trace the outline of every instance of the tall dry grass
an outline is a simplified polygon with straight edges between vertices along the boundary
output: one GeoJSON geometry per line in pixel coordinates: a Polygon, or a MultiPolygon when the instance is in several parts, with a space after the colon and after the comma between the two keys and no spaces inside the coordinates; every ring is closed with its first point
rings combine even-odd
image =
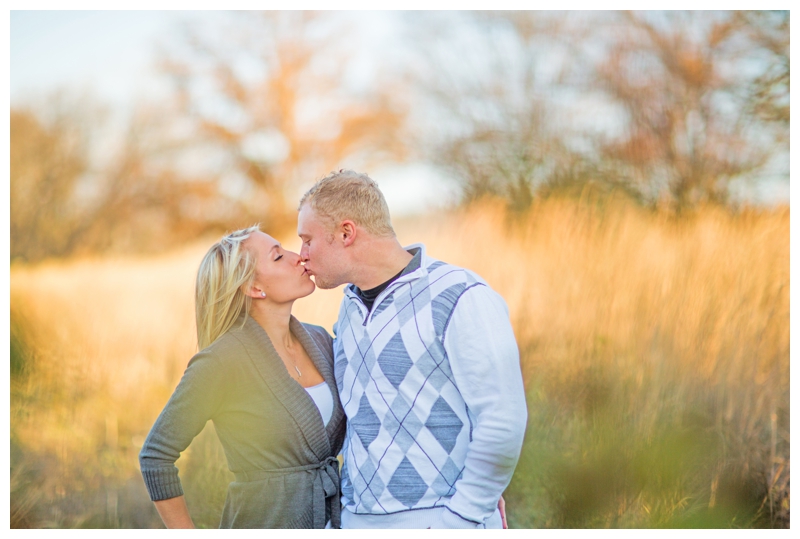
{"type": "MultiPolygon", "coordinates": [[[[432,256],[475,270],[506,298],[520,349],[530,416],[521,462],[506,495],[512,527],[719,527],[789,526],[789,210],[732,214],[712,207],[680,218],[642,210],[623,201],[550,199],[536,203],[526,214],[510,216],[498,205],[487,205],[397,224],[398,236],[404,244],[422,241],[432,256]]],[[[145,259],[90,260],[11,268],[12,326],[12,449],[11,506],[12,526],[91,527],[150,527],[160,525],[140,478],[136,456],[143,439],[194,351],[192,291],[195,270],[210,240],[169,256],[145,259]]],[[[190,508],[197,524],[216,527],[230,476],[212,427],[207,427],[178,463],[190,508]]],[[[318,291],[294,306],[299,319],[332,328],[342,291],[318,291]]],[[[286,237],[285,246],[296,249],[298,241],[286,237]]]]}

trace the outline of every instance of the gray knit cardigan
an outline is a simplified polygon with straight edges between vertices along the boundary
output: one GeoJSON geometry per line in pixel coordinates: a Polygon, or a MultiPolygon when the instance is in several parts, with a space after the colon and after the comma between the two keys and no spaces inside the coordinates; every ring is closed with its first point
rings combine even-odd
{"type": "Polygon", "coordinates": [[[290,330],[303,346],[334,395],[334,412],[326,428],[312,397],[289,374],[265,332],[250,316],[242,327],[242,317],[232,329],[192,358],[179,384],[149,433],[139,455],[141,471],[151,499],[156,501],[183,495],[175,461],[210,419],[223,446],[229,467],[237,480],[229,485],[220,528],[323,528],[329,518],[334,529],[340,526],[339,474],[336,456],[341,449],[345,430],[345,421],[333,375],[332,339],[322,327],[299,323],[293,316],[290,321],[290,330]]]}

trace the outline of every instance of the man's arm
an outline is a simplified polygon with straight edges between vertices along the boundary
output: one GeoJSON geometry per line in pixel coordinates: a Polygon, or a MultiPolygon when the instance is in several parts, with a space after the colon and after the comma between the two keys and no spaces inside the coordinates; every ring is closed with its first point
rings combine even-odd
{"type": "Polygon", "coordinates": [[[520,454],[527,420],[527,411],[517,345],[510,322],[507,307],[502,297],[485,285],[477,285],[466,290],[458,300],[445,333],[444,344],[456,384],[474,420],[472,439],[468,446],[462,478],[455,484],[456,492],[448,502],[442,525],[449,527],[482,523],[496,511],[501,494],[509,484],[520,454]]]}

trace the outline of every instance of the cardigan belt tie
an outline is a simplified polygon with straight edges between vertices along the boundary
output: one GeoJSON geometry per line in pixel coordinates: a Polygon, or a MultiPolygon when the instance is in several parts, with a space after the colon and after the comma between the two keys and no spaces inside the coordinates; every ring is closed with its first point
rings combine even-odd
{"type": "Polygon", "coordinates": [[[339,461],[334,457],[329,457],[316,464],[270,470],[259,470],[238,472],[234,474],[237,482],[249,482],[262,480],[268,477],[306,471],[316,471],[313,486],[313,515],[315,529],[324,528],[326,523],[326,509],[330,507],[330,517],[332,529],[340,529],[341,507],[339,496],[340,479],[339,474],[339,461]]]}

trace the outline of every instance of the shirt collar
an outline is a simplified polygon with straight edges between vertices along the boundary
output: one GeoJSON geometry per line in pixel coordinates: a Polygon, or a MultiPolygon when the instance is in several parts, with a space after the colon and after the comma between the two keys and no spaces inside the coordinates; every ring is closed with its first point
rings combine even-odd
{"type": "MultiPolygon", "coordinates": [[[[420,243],[416,243],[403,247],[404,249],[415,257],[419,255],[420,259],[419,267],[407,273],[405,271],[391,283],[387,286],[386,290],[392,288],[398,284],[413,280],[427,274],[427,267],[434,261],[427,257],[424,244],[420,243]],[[415,252],[411,251],[419,250],[415,252]]],[[[355,286],[351,283],[344,286],[344,294],[350,297],[357,298],[355,291],[355,286]]]]}

